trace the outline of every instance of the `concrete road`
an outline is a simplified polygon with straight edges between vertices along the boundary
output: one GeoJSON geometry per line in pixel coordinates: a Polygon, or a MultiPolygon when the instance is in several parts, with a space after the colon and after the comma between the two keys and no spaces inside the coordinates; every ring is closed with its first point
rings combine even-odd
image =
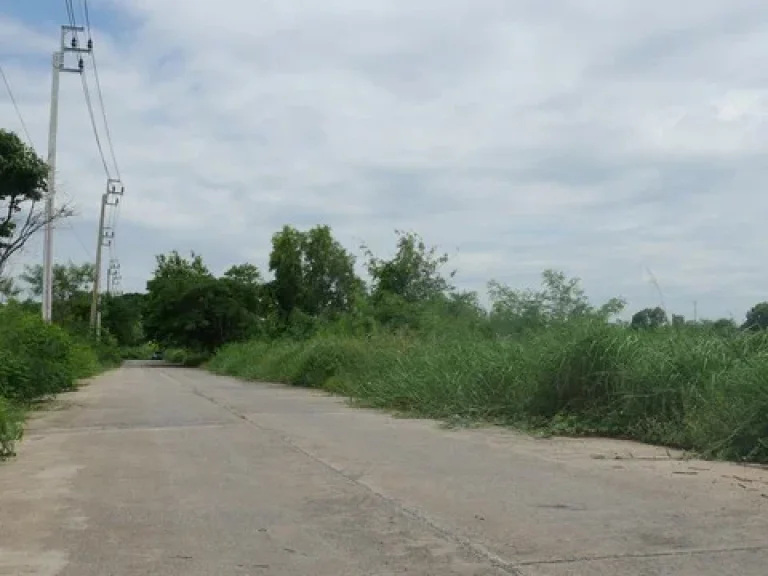
{"type": "Polygon", "coordinates": [[[496,575],[566,576],[713,575],[765,576],[768,572],[768,471],[732,465],[681,460],[667,451],[631,443],[531,438],[496,429],[446,430],[434,422],[395,419],[385,414],[347,408],[343,401],[309,391],[245,383],[180,368],[129,366],[104,376],[34,417],[17,459],[0,465],[0,574],[12,576],[264,575],[285,576],[496,575]]]}

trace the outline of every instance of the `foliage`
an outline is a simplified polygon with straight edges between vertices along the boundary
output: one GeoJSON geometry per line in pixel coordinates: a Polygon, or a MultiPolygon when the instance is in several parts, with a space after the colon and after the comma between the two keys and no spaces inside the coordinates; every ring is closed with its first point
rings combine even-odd
{"type": "Polygon", "coordinates": [[[151,360],[155,354],[159,352],[159,348],[155,343],[150,342],[137,346],[124,346],[119,348],[119,352],[122,360],[151,360]]]}
{"type": "MultiPolygon", "coordinates": [[[[386,260],[376,257],[368,247],[362,246],[367,258],[366,268],[372,280],[371,295],[375,303],[390,296],[396,296],[399,300],[409,303],[422,302],[435,299],[448,293],[452,288],[448,280],[440,272],[441,268],[448,263],[448,254],[438,254],[436,247],[428,247],[420,236],[411,232],[396,231],[397,237],[396,253],[391,259],[386,260]]],[[[450,272],[449,277],[453,277],[456,272],[450,272]]]]}
{"type": "Polygon", "coordinates": [[[49,219],[39,207],[47,190],[47,181],[48,167],[30,146],[25,145],[16,134],[0,129],[0,274],[13,255],[22,250],[29,240],[51,220],[57,220],[71,215],[69,208],[65,206],[59,208],[49,219]]]}
{"type": "Polygon", "coordinates": [[[655,329],[660,327],[666,325],[668,321],[666,312],[660,307],[653,308],[647,308],[639,311],[632,316],[631,327],[638,329],[655,329]]]}
{"type": "Polygon", "coordinates": [[[768,302],[763,302],[756,305],[747,312],[746,321],[743,328],[751,330],[763,330],[768,329],[768,302]]]}
{"type": "Polygon", "coordinates": [[[0,304],[11,300],[15,300],[21,294],[22,290],[18,286],[14,278],[12,277],[0,277],[0,304]]]}
{"type": "Polygon", "coordinates": [[[256,380],[280,382],[322,388],[354,397],[364,405],[442,419],[477,419],[525,427],[541,427],[562,433],[616,436],[692,449],[707,456],[768,462],[768,378],[768,336],[740,335],[733,339],[704,332],[629,331],[622,327],[588,319],[533,333],[522,339],[481,338],[460,332],[414,338],[383,334],[367,339],[351,336],[320,336],[304,341],[248,342],[224,346],[208,365],[215,372],[256,380]]]}
{"type": "Polygon", "coordinates": [[[143,325],[143,313],[145,296],[142,294],[130,293],[117,296],[108,294],[103,296],[102,303],[102,329],[112,335],[120,347],[136,347],[141,345],[144,340],[143,325]]]}
{"type": "MultiPolygon", "coordinates": [[[[647,308],[634,314],[631,322],[613,321],[626,305],[620,297],[597,304],[589,301],[579,279],[546,269],[538,290],[520,290],[493,280],[489,285],[491,308],[486,311],[477,293],[459,291],[451,284],[454,273],[443,273],[449,258],[414,234],[398,232],[394,255],[383,259],[365,249],[369,286],[354,274],[354,260],[333,237],[330,228],[321,225],[304,232],[288,226],[273,236],[269,280],[253,264],[234,265],[220,276],[213,275],[198,254],[183,257],[176,252],[160,256],[145,294],[105,299],[104,325],[108,336],[101,348],[73,338],[59,327],[44,327],[45,336],[35,340],[40,321],[25,314],[21,303],[6,308],[20,319],[9,332],[15,341],[0,350],[0,379],[10,399],[19,388],[32,396],[44,393],[34,386],[62,386],[50,364],[56,362],[56,351],[70,345],[66,363],[73,375],[95,370],[117,350],[110,338],[124,346],[123,357],[147,357],[162,347],[166,361],[185,366],[205,365],[218,373],[319,388],[350,396],[365,405],[436,418],[487,421],[560,433],[616,436],[692,449],[711,457],[768,462],[768,358],[767,303],[753,307],[742,330],[730,319],[689,323],[680,315],[670,321],[662,308],[647,308]],[[35,368],[23,349],[39,350],[46,345],[46,362],[35,368]],[[17,373],[48,369],[38,378],[19,379],[17,373]]],[[[81,284],[74,278],[68,291],[62,279],[59,322],[74,325],[81,284]]]]}
{"type": "Polygon", "coordinates": [[[200,256],[193,254],[187,260],[174,251],[169,255],[158,256],[154,277],[148,282],[144,319],[144,331],[149,338],[168,347],[186,348],[199,352],[210,353],[226,342],[241,340],[255,333],[259,323],[259,313],[262,301],[262,285],[258,283],[260,276],[256,268],[238,267],[231,269],[221,278],[214,277],[204,264],[200,256]]]}
{"type": "Polygon", "coordinates": [[[0,455],[9,455],[13,449],[13,442],[21,436],[22,407],[28,404],[74,388],[79,379],[92,376],[104,368],[119,363],[117,348],[107,340],[98,345],[79,339],[58,326],[44,323],[38,313],[27,312],[17,302],[0,307],[0,455]]]}
{"type": "MultiPolygon", "coordinates": [[[[76,264],[71,262],[67,264],[55,264],[53,268],[52,303],[52,317],[54,322],[85,334],[88,330],[93,280],[95,272],[94,265],[90,263],[76,264]]],[[[43,295],[43,265],[35,265],[26,267],[20,279],[27,285],[29,291],[37,298],[43,295]]]]}
{"type": "Polygon", "coordinates": [[[335,316],[351,309],[361,283],[354,273],[355,259],[334,239],[328,226],[317,226],[304,233],[290,226],[286,226],[273,236],[269,267],[274,276],[272,287],[275,303],[283,318],[289,318],[297,309],[311,316],[335,316]]]}
{"type": "MultiPolygon", "coordinates": [[[[365,405],[436,418],[488,421],[571,434],[595,434],[635,439],[694,450],[705,456],[768,463],[768,332],[739,331],[731,319],[692,323],[677,315],[670,326],[663,308],[649,308],[635,313],[631,322],[610,322],[626,305],[619,297],[598,305],[590,303],[578,280],[552,270],[544,271],[540,290],[518,290],[494,281],[490,284],[491,310],[486,313],[475,294],[457,292],[439,272],[448,260],[414,235],[399,234],[396,256],[385,261],[368,253],[369,291],[358,294],[351,309],[331,321],[294,310],[280,339],[263,338],[222,346],[206,366],[215,372],[247,378],[316,387],[350,396],[365,405]]],[[[298,276],[280,286],[284,290],[293,285],[294,295],[305,288],[298,276]]],[[[760,305],[748,316],[749,327],[760,326],[760,305]]],[[[290,232],[280,238],[289,246],[298,246],[290,232]]]]}
{"type": "Polygon", "coordinates": [[[210,357],[208,354],[179,348],[172,348],[165,351],[164,356],[164,360],[169,363],[187,367],[198,367],[205,363],[210,357]]]}
{"type": "Polygon", "coordinates": [[[587,298],[578,278],[567,278],[564,273],[552,270],[545,270],[542,274],[542,285],[540,290],[516,290],[493,280],[489,283],[489,291],[492,307],[490,318],[496,332],[507,334],[511,334],[540,329],[580,319],[591,318],[606,321],[623,310],[625,303],[623,299],[613,298],[598,307],[592,306],[587,298]]]}

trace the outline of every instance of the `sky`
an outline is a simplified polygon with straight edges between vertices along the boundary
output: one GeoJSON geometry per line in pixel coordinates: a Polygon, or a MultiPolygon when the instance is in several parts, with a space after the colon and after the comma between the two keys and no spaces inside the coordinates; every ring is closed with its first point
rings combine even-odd
{"type": "MultiPolygon", "coordinates": [[[[695,301],[700,317],[743,316],[747,309],[768,297],[768,267],[759,264],[768,246],[768,209],[765,117],[768,112],[768,5],[762,0],[665,0],[323,0],[89,0],[94,42],[107,115],[125,191],[116,234],[125,291],[143,290],[158,254],[174,249],[199,252],[216,273],[245,260],[266,268],[271,235],[286,223],[302,228],[328,223],[341,243],[357,254],[363,241],[382,257],[394,252],[395,229],[413,230],[451,256],[459,287],[483,292],[490,278],[517,288],[537,287],[542,269],[554,268],[579,278],[596,304],[616,295],[627,299],[630,311],[660,304],[659,286],[667,311],[692,316],[695,301]]],[[[52,54],[66,16],[64,0],[0,0],[0,57],[37,150],[46,157],[52,54]]],[[[106,183],[77,75],[64,74],[61,83],[57,178],[59,200],[71,202],[78,214],[58,227],[55,258],[80,262],[94,258],[99,200],[106,183]]],[[[20,131],[19,119],[0,85],[0,126],[20,131]]],[[[42,258],[39,238],[16,263],[16,269],[42,258]]],[[[82,22],[81,0],[74,0],[78,22],[82,22]]]]}

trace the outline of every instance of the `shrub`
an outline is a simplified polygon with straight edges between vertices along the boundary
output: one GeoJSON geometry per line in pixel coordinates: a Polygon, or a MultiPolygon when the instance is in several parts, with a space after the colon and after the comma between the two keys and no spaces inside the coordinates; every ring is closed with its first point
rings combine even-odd
{"type": "Polygon", "coordinates": [[[71,335],[60,327],[44,323],[40,317],[15,305],[0,306],[0,458],[13,454],[14,444],[21,436],[23,428],[23,408],[30,403],[74,388],[78,379],[95,375],[104,367],[119,362],[116,347],[108,339],[98,345],[92,345],[85,340],[71,335]]]}
{"type": "Polygon", "coordinates": [[[169,349],[164,352],[164,360],[170,363],[187,367],[197,367],[202,365],[210,358],[209,354],[202,352],[191,351],[183,349],[169,349]]]}

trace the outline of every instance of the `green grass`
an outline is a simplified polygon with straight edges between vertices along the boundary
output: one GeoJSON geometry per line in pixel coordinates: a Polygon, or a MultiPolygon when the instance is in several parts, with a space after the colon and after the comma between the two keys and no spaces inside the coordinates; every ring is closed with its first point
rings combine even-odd
{"type": "Polygon", "coordinates": [[[398,337],[384,334],[370,338],[322,336],[306,341],[250,342],[225,346],[207,365],[212,371],[252,380],[265,380],[324,389],[352,397],[362,405],[453,422],[489,422],[574,435],[599,435],[632,439],[688,449],[711,458],[768,462],[768,337],[764,334],[721,335],[696,329],[666,330],[641,332],[602,323],[575,323],[513,339],[482,337],[477,334],[445,330],[443,336],[398,337]]]}

